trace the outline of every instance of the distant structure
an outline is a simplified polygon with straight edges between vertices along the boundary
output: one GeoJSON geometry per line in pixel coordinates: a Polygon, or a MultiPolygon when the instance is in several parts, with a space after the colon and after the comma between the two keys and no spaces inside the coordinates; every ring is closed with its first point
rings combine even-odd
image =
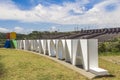
{"type": "Polygon", "coordinates": [[[75,29],[75,32],[69,32],[72,34],[63,34],[51,37],[53,39],[58,39],[56,38],[63,39],[98,39],[99,42],[102,42],[112,40],[112,39],[120,37],[120,27],[116,28],[110,28],[96,29],[82,29],[79,31],[77,31],[77,28],[73,28],[75,29]]]}

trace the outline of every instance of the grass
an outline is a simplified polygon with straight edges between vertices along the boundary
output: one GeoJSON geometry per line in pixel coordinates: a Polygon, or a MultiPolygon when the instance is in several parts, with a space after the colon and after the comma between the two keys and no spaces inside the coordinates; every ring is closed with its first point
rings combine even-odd
{"type": "Polygon", "coordinates": [[[99,53],[100,56],[120,56],[120,52],[105,52],[103,53],[99,53]]]}
{"type": "MultiPolygon", "coordinates": [[[[118,57],[118,56],[108,56],[106,57],[107,56],[103,56],[99,58],[99,64],[101,68],[108,70],[111,76],[99,78],[95,80],[120,80],[120,64],[117,64],[113,62],[111,62],[108,60],[106,60],[110,58],[108,57],[111,57],[115,59],[117,57],[118,57]]],[[[120,59],[120,55],[119,57],[119,61],[120,59]]]]}
{"type": "MultiPolygon", "coordinates": [[[[57,63],[53,61],[48,59],[29,52],[27,52],[11,49],[0,49],[0,80],[88,80],[87,78],[65,67],[64,66],[57,63]]],[[[113,76],[109,77],[96,78],[95,80],[120,80],[120,65],[109,61],[104,59],[109,58],[109,56],[100,56],[99,61],[100,67],[108,70],[113,76]]],[[[113,56],[114,58],[118,57],[119,60],[119,58],[118,56],[113,56]]]]}
{"type": "Polygon", "coordinates": [[[120,80],[120,52],[108,52],[106,53],[101,53],[99,56],[99,64],[101,68],[108,70],[111,76],[107,77],[99,78],[95,80],[120,80]]]}
{"type": "Polygon", "coordinates": [[[74,71],[71,70],[53,61],[43,57],[39,56],[38,55],[27,52],[17,50],[9,49],[0,49],[0,80],[75,80],[73,79],[78,80],[86,80],[87,78],[83,76],[82,76],[74,71]]]}

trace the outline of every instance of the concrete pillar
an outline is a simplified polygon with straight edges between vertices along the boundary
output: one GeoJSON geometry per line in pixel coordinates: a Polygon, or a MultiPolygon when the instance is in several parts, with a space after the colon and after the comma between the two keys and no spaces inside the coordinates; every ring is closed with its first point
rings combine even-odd
{"type": "Polygon", "coordinates": [[[56,57],[59,59],[65,59],[65,40],[61,39],[60,40],[56,40],[56,57]]]}
{"type": "Polygon", "coordinates": [[[81,65],[82,66],[84,70],[88,71],[88,54],[87,43],[87,39],[83,39],[79,40],[73,40],[73,65],[81,65]]]}
{"type": "Polygon", "coordinates": [[[89,67],[89,71],[97,75],[104,75],[108,74],[107,70],[105,70],[101,68],[98,67],[98,40],[96,39],[89,39],[88,42],[88,59],[89,63],[88,61],[89,65],[88,63],[89,67]]]}

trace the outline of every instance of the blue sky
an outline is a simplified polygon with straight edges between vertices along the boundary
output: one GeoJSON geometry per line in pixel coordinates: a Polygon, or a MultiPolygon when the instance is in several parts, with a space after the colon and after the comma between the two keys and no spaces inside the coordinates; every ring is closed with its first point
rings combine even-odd
{"type": "Polygon", "coordinates": [[[0,0],[0,32],[4,32],[15,31],[19,33],[28,33],[34,30],[43,31],[52,31],[56,30],[63,31],[73,31],[75,27],[79,27],[79,29],[84,28],[82,29],[95,28],[116,27],[119,27],[120,25],[120,1],[118,0],[0,0]]]}

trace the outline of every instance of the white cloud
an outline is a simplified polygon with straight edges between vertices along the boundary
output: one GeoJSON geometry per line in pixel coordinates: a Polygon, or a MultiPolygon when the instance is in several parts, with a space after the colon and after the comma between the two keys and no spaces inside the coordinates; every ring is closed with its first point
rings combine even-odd
{"type": "Polygon", "coordinates": [[[54,26],[53,25],[50,29],[51,32],[57,31],[57,28],[54,26]]]}
{"type": "MultiPolygon", "coordinates": [[[[47,22],[60,23],[58,22],[62,23],[58,20],[61,20],[65,18],[70,16],[69,12],[70,10],[74,10],[74,12],[80,13],[84,12],[82,11],[83,9],[84,8],[80,6],[82,5],[78,6],[80,5],[76,2],[77,3],[64,3],[64,4],[63,6],[55,5],[51,5],[50,7],[46,7],[40,4],[38,5],[33,9],[29,11],[23,11],[17,8],[17,6],[15,6],[12,2],[10,3],[9,1],[9,5],[7,4],[8,5],[6,8],[6,3],[4,4],[2,4],[4,6],[1,6],[0,7],[0,12],[2,12],[0,16],[0,19],[9,19],[16,20],[27,21],[32,22],[36,21],[41,22],[47,22]]],[[[1,4],[0,2],[0,6],[1,5],[1,4]]]]}
{"type": "Polygon", "coordinates": [[[93,19],[93,22],[101,24],[119,24],[120,22],[120,2],[117,0],[112,1],[114,0],[108,0],[106,1],[105,1],[96,5],[91,9],[87,12],[87,15],[93,18],[90,19],[93,19]],[[105,7],[108,5],[110,5],[111,4],[116,4],[117,8],[116,10],[110,12],[106,11],[105,7]]]}
{"type": "Polygon", "coordinates": [[[26,29],[26,30],[22,27],[17,27],[19,26],[12,28],[14,29],[3,28],[5,27],[0,27],[0,32],[6,33],[10,32],[14,32],[23,34],[27,34],[32,32],[33,31],[35,30],[31,29],[26,29]]]}
{"type": "Polygon", "coordinates": [[[0,28],[0,32],[7,33],[5,32],[9,32],[9,29],[1,27],[0,28]]]}
{"type": "Polygon", "coordinates": [[[24,31],[25,30],[21,27],[14,27],[14,31],[17,33],[23,33],[24,31]]]}
{"type": "Polygon", "coordinates": [[[18,33],[23,33],[24,31],[25,30],[21,27],[14,27],[13,29],[3,28],[5,27],[0,27],[0,32],[5,32],[3,33],[10,32],[14,31],[18,33]]]}
{"type": "Polygon", "coordinates": [[[47,7],[40,4],[38,5],[34,8],[32,10],[26,11],[21,10],[15,6],[13,2],[10,0],[6,0],[9,2],[4,3],[0,3],[0,19],[6,20],[10,19],[11,20],[17,20],[29,22],[47,22],[63,24],[119,24],[120,22],[120,4],[119,0],[106,0],[93,6],[94,7],[87,11],[85,11],[85,7],[84,4],[89,3],[89,0],[76,0],[76,2],[74,3],[64,3],[63,6],[57,5],[52,5],[48,7],[47,5],[47,7]],[[105,9],[106,6],[113,3],[117,5],[117,9],[111,12],[107,12],[105,9]],[[69,11],[72,10],[76,13],[83,14],[81,15],[73,15],[69,14],[69,11]]]}

